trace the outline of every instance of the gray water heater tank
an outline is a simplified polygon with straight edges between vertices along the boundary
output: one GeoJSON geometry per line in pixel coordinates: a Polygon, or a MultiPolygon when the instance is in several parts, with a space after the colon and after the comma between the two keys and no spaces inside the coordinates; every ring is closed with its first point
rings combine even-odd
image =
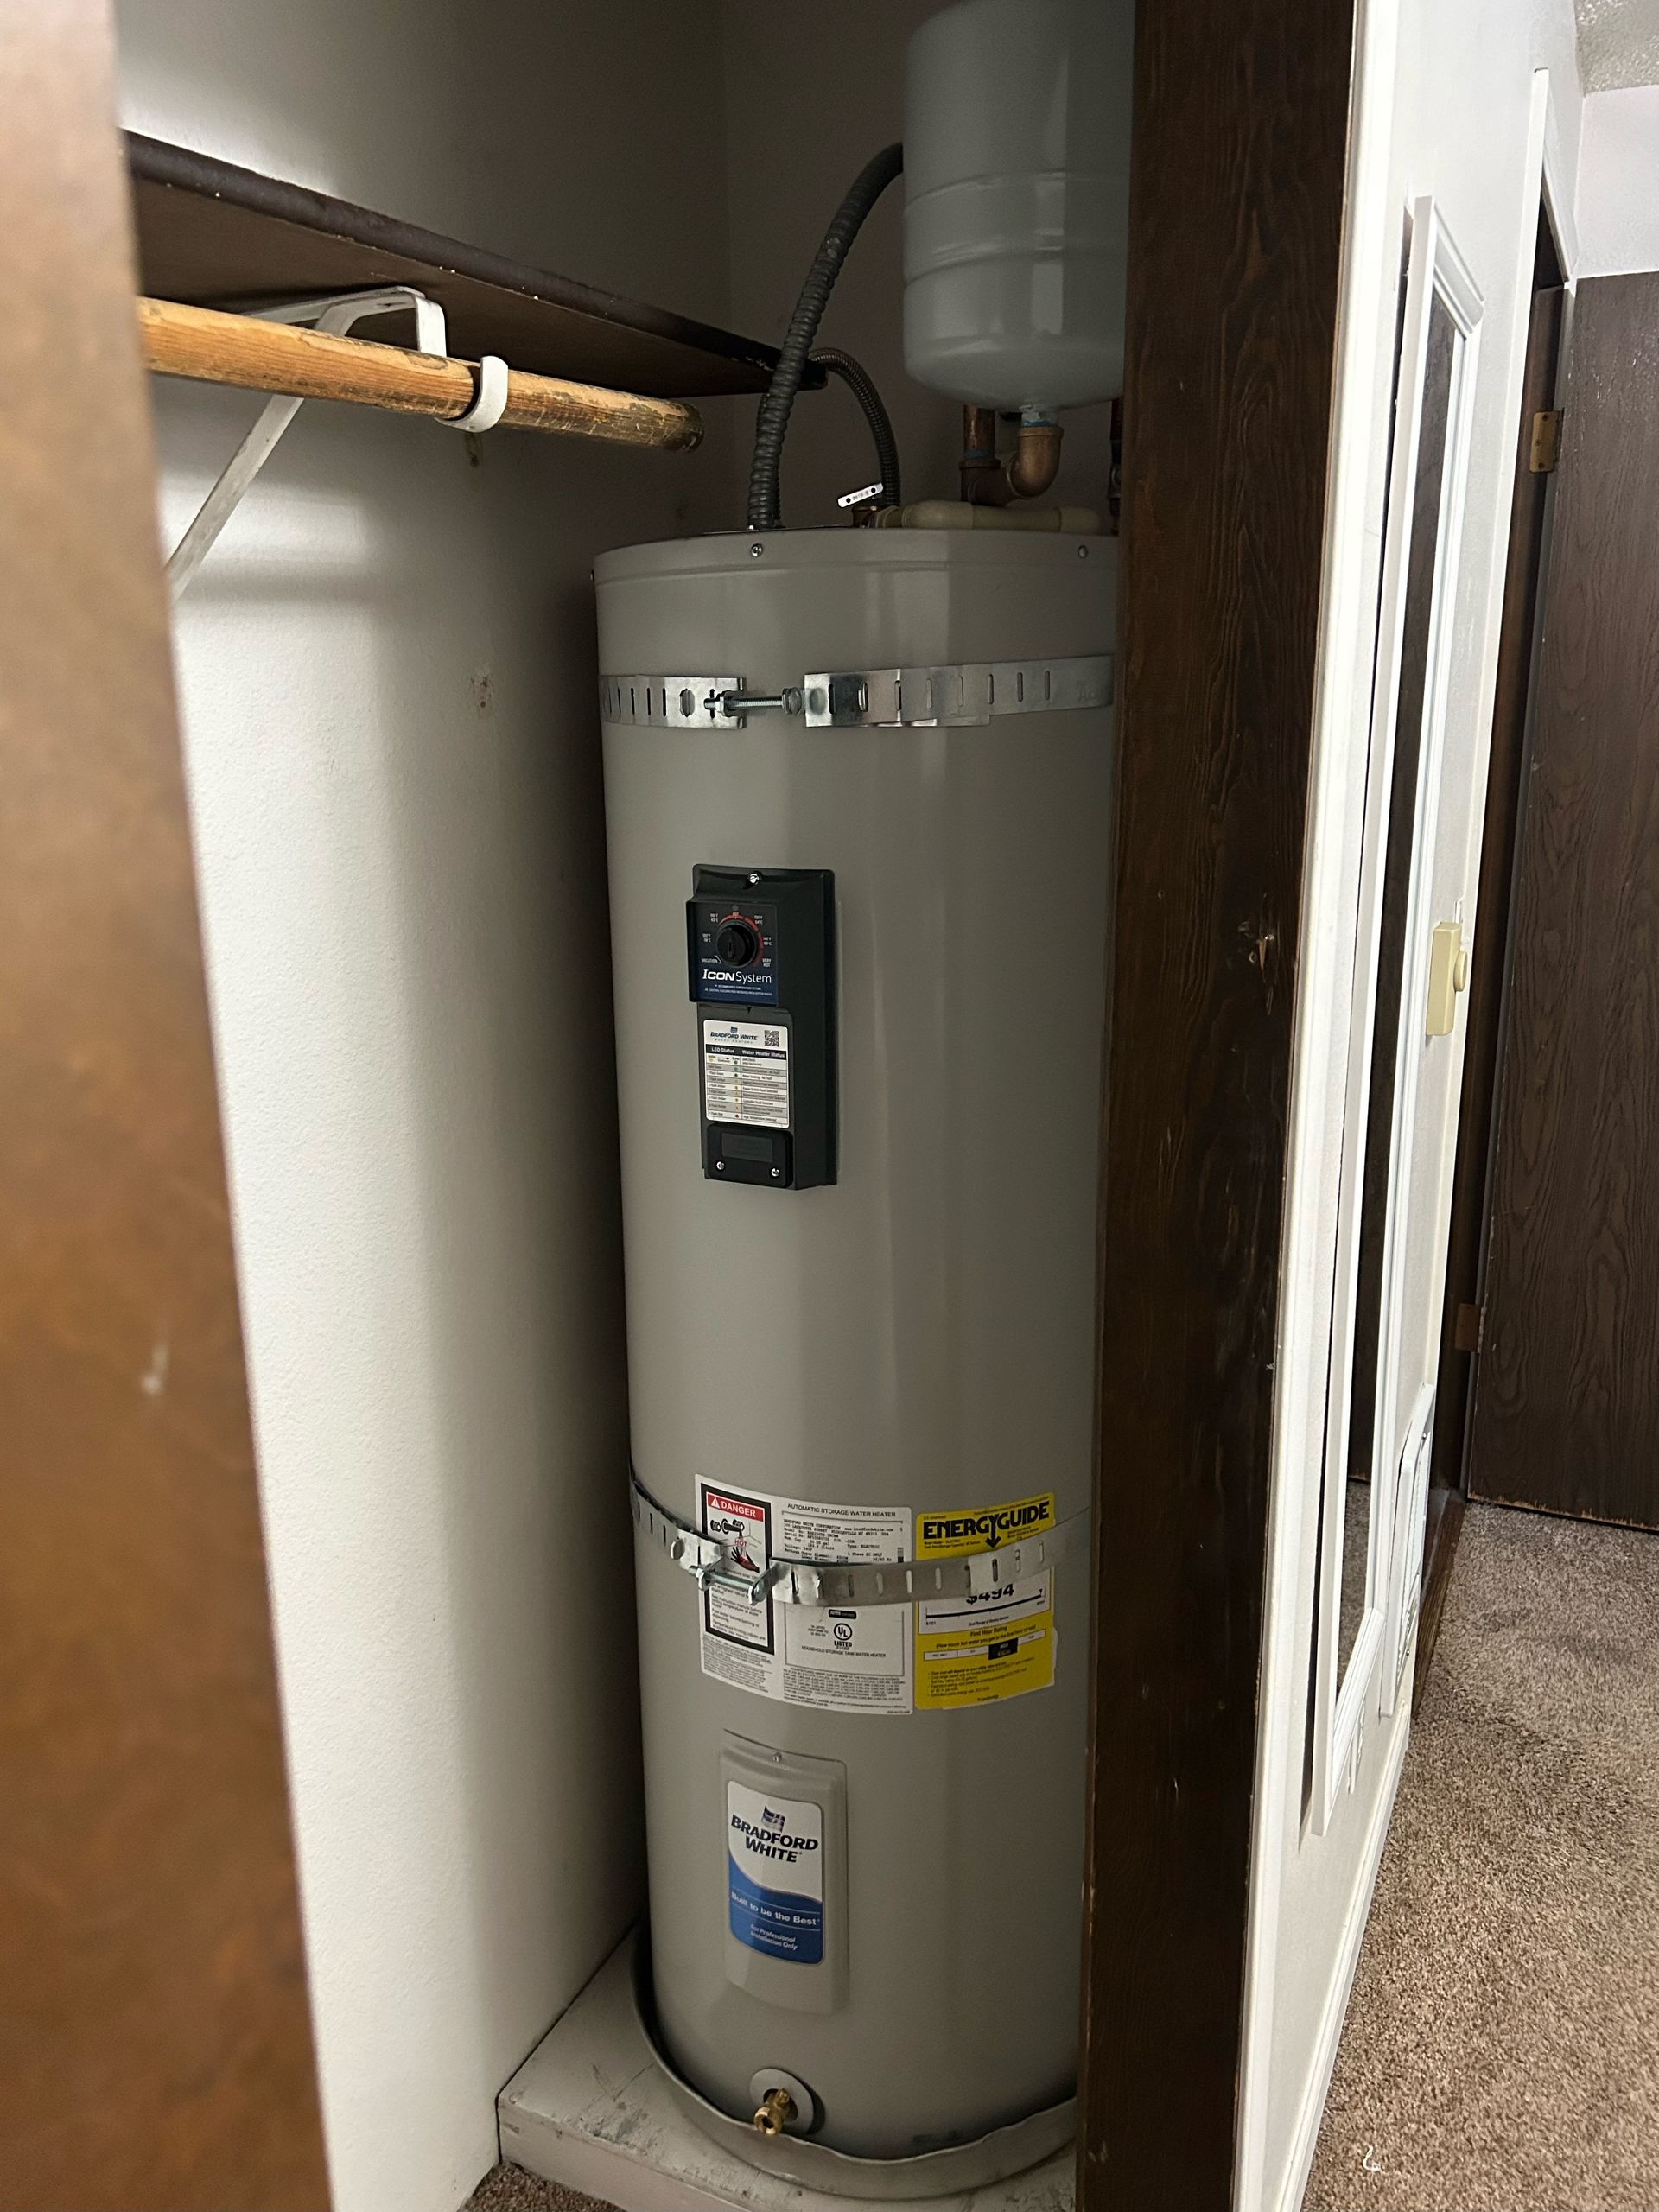
{"type": "Polygon", "coordinates": [[[651,1904],[642,2005],[671,2079],[701,2121],[743,2155],[810,2185],[868,2196],[933,2195],[1019,2169],[1067,2139],[1075,2085],[1084,1833],[1096,1173],[1108,883],[1115,543],[1057,534],[841,530],[648,544],[597,563],[651,1904]]]}

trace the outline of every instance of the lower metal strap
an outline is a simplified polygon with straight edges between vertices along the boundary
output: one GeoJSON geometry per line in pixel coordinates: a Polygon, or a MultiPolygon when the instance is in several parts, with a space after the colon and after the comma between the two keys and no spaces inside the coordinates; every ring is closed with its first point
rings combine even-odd
{"type": "Polygon", "coordinates": [[[728,1548],[659,1504],[634,1476],[630,1477],[635,1525],[705,1589],[716,1585],[758,1606],[768,1598],[785,1604],[870,1607],[982,1592],[1046,1572],[1086,1542],[1090,1515],[1086,1508],[1046,1530],[999,1547],[941,1559],[830,1563],[777,1557],[758,1573],[739,1565],[728,1548]]]}

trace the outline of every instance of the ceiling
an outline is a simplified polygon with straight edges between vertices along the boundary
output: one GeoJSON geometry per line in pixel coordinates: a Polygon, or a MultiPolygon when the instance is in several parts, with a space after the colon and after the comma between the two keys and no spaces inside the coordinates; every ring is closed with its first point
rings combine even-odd
{"type": "Polygon", "coordinates": [[[1659,83],[1659,0],[1574,0],[1577,21],[1579,64],[1585,94],[1659,83]]]}

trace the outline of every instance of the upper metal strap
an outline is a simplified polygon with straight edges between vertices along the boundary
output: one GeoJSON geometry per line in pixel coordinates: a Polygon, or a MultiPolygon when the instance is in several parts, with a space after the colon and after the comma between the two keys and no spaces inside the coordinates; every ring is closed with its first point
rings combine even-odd
{"type": "Polygon", "coordinates": [[[1110,652],[1047,660],[1013,661],[806,674],[802,685],[805,721],[811,727],[954,727],[979,725],[1005,715],[1096,709],[1110,703],[1114,695],[1114,658],[1110,652]]]}
{"type": "Polygon", "coordinates": [[[730,728],[741,726],[740,715],[726,711],[725,701],[741,693],[745,683],[740,676],[705,675],[626,675],[601,677],[601,720],[613,724],[684,728],[730,728]]]}
{"type": "Polygon", "coordinates": [[[1060,658],[808,673],[774,693],[752,693],[742,677],[728,675],[620,675],[601,678],[601,716],[613,725],[696,729],[745,728],[750,715],[762,711],[801,717],[807,728],[921,728],[981,726],[1000,716],[1096,709],[1111,703],[1114,695],[1114,656],[1103,653],[1060,658]]]}
{"type": "Polygon", "coordinates": [[[1048,1571],[1086,1540],[1090,1516],[1087,1508],[1041,1533],[999,1548],[947,1558],[889,1561],[826,1562],[775,1557],[759,1574],[738,1565],[729,1549],[657,1503],[635,1476],[631,1477],[633,1516],[637,1527],[704,1588],[714,1585],[735,1592],[756,1606],[769,1597],[780,1603],[815,1605],[880,1606],[968,1594],[976,1595],[1048,1571]]]}

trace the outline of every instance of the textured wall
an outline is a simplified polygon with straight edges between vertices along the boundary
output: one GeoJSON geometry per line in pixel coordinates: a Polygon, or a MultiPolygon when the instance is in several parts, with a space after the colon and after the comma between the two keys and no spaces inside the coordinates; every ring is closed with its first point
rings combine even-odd
{"type": "Polygon", "coordinates": [[[1580,73],[1586,97],[1619,88],[1651,85],[1659,79],[1659,0],[1575,0],[1580,73]]]}
{"type": "Polygon", "coordinates": [[[1659,269],[1659,83],[1599,92],[1585,102],[1583,146],[1577,197],[1577,215],[1583,257],[1577,274],[1589,276],[1648,271],[1659,269]]]}
{"type": "MultiPolygon", "coordinates": [[[[450,2212],[495,2156],[494,2093],[615,1940],[638,1902],[639,1854],[612,1065],[589,561],[601,545],[698,526],[721,457],[632,454],[501,432],[479,448],[439,427],[311,403],[206,563],[181,608],[176,645],[255,1407],[327,2135],[337,2212],[450,2212]]],[[[677,0],[614,0],[602,10],[490,0],[462,15],[436,1],[125,1],[119,18],[129,123],[723,321],[723,183],[702,120],[721,95],[709,10],[677,0]]],[[[169,543],[258,404],[240,394],[156,388],[169,543]]]]}

